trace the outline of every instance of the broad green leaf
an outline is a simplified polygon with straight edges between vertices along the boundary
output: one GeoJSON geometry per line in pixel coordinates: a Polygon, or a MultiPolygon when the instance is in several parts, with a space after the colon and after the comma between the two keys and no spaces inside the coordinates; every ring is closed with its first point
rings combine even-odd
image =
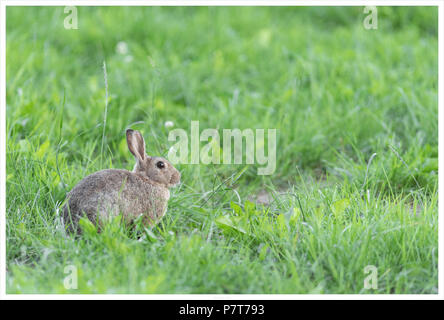
{"type": "Polygon", "coordinates": [[[286,218],[284,214],[279,214],[276,219],[278,227],[280,232],[285,233],[289,230],[288,229],[286,218]]]}
{"type": "Polygon", "coordinates": [[[346,198],[333,202],[332,206],[332,210],[335,216],[339,216],[343,214],[346,209],[350,206],[350,200],[346,198]]]}
{"type": "Polygon", "coordinates": [[[95,234],[97,233],[97,229],[92,222],[88,219],[84,217],[82,217],[79,221],[79,225],[84,234],[91,235],[95,234]]]}
{"type": "Polygon", "coordinates": [[[218,217],[215,221],[222,229],[229,230],[234,230],[240,232],[244,234],[248,234],[247,233],[245,230],[245,229],[238,225],[239,219],[236,219],[227,215],[226,215],[218,217]]]}
{"type": "Polygon", "coordinates": [[[42,159],[45,155],[46,152],[50,144],[48,140],[46,140],[42,145],[41,144],[35,154],[38,159],[42,159]]]}
{"type": "Polygon", "coordinates": [[[256,215],[260,214],[258,210],[256,210],[256,204],[248,200],[246,200],[244,206],[245,213],[249,216],[256,215]]]}
{"type": "Polygon", "coordinates": [[[287,222],[292,225],[295,225],[298,221],[300,217],[301,213],[301,210],[297,207],[292,207],[289,211],[285,213],[285,217],[287,222]]]}
{"type": "Polygon", "coordinates": [[[155,242],[159,239],[157,237],[150,229],[146,228],[145,227],[145,232],[149,238],[150,239],[155,242]]]}
{"type": "Polygon", "coordinates": [[[232,201],[230,202],[230,206],[233,210],[236,215],[241,216],[242,214],[242,208],[237,204],[232,201]]]}

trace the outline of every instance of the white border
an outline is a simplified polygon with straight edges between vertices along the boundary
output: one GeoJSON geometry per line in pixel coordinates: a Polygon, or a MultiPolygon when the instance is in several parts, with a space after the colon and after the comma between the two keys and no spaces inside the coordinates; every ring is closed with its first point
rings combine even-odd
{"type": "MultiPolygon", "coordinates": [[[[258,6],[364,6],[368,5],[381,6],[437,6],[439,19],[438,30],[438,59],[438,120],[442,125],[444,114],[441,110],[443,106],[442,92],[443,66],[442,62],[443,50],[443,35],[444,3],[438,0],[432,1],[353,1],[349,0],[331,1],[320,0],[306,1],[295,1],[291,0],[285,1],[244,0],[238,1],[228,0],[202,1],[192,0],[186,1],[180,0],[124,1],[120,0],[94,1],[77,0],[61,1],[57,0],[51,1],[41,1],[1,0],[0,13],[0,110],[1,114],[0,139],[0,212],[1,216],[0,225],[0,299],[13,300],[29,300],[36,299],[53,300],[107,299],[111,300],[130,299],[140,300],[144,299],[157,300],[231,300],[235,299],[254,300],[291,300],[295,299],[304,300],[318,299],[323,300],[340,300],[344,299],[355,300],[399,300],[444,300],[444,295],[442,291],[444,278],[442,270],[443,262],[443,227],[441,206],[439,204],[439,227],[438,294],[395,294],[391,295],[385,294],[315,294],[311,295],[291,294],[158,294],[114,294],[110,295],[102,294],[6,294],[6,228],[6,200],[5,196],[6,180],[6,62],[6,6],[123,6],[258,6]]],[[[439,142],[439,168],[444,168],[444,162],[441,144],[439,142]]],[[[444,131],[438,124],[439,136],[439,141],[444,141],[444,131]]],[[[444,186],[444,175],[439,172],[439,186],[444,186]]],[[[438,204],[442,203],[440,196],[438,204]]]]}

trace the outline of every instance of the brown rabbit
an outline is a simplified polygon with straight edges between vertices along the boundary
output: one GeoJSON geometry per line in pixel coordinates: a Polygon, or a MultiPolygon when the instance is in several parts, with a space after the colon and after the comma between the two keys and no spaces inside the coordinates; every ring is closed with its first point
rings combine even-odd
{"type": "Polygon", "coordinates": [[[142,222],[147,226],[157,223],[165,214],[170,193],[168,188],[174,186],[180,182],[180,172],[174,168],[170,162],[160,157],[150,157],[145,152],[145,142],[140,132],[129,129],[126,132],[127,143],[130,151],[136,158],[136,164],[132,172],[119,169],[107,169],[91,174],[79,182],[67,195],[68,201],[64,208],[63,219],[68,231],[72,232],[81,233],[79,226],[79,220],[84,214],[93,224],[98,223],[99,227],[109,218],[120,214],[123,215],[125,222],[129,223],[139,216],[143,215],[142,222]]]}

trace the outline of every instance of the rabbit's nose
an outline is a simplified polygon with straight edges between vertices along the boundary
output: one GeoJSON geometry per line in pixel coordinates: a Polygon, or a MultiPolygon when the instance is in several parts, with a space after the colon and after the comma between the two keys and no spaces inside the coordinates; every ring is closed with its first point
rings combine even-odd
{"type": "Polygon", "coordinates": [[[180,178],[181,176],[179,171],[175,171],[171,177],[170,182],[171,185],[175,185],[179,183],[180,182],[180,178]]]}

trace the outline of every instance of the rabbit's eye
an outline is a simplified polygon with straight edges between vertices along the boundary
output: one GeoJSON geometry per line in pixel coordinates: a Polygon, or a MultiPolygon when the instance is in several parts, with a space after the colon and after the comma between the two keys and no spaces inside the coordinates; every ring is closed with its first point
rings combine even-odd
{"type": "Polygon", "coordinates": [[[158,161],[156,165],[159,169],[163,169],[165,166],[164,162],[160,161],[159,162],[158,161]]]}

